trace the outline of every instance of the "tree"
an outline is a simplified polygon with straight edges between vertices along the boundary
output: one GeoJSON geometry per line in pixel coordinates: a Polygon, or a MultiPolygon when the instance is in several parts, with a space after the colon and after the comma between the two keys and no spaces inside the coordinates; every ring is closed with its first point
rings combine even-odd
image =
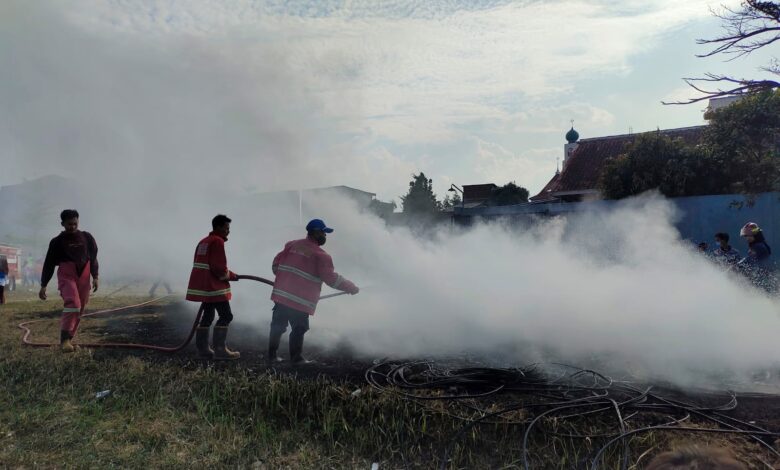
{"type": "MultiPolygon", "coordinates": [[[[721,54],[732,56],[729,61],[744,56],[780,40],[780,2],[752,0],[744,0],[738,9],[724,8],[726,12],[714,14],[723,21],[724,34],[715,38],[697,40],[698,44],[713,46],[712,50],[696,57],[709,57],[721,54]]],[[[780,87],[780,82],[773,80],[756,80],[730,77],[722,75],[707,73],[704,78],[684,78],[685,82],[694,89],[705,95],[685,101],[663,104],[688,104],[716,97],[748,94],[763,90],[770,90],[780,87]],[[706,89],[714,84],[724,84],[726,88],[706,89]]],[[[780,65],[775,59],[772,64],[761,69],[774,75],[780,76],[780,65]]]]}
{"type": "Polygon", "coordinates": [[[705,132],[704,139],[712,165],[720,166],[728,177],[728,188],[722,188],[728,192],[756,193],[777,190],[780,176],[780,155],[778,155],[780,144],[780,90],[766,91],[754,93],[730,105],[715,111],[705,132]]]}
{"type": "Polygon", "coordinates": [[[666,195],[673,196],[679,191],[679,180],[674,184],[670,184],[669,174],[685,166],[681,164],[685,159],[686,148],[681,139],[673,140],[659,132],[651,132],[639,135],[635,141],[627,146],[626,153],[607,161],[601,172],[598,185],[604,197],[611,199],[618,199],[638,194],[653,189],[660,189],[672,193],[666,195]]]}
{"type": "Polygon", "coordinates": [[[529,192],[526,188],[519,186],[514,182],[511,182],[501,187],[494,189],[488,202],[489,205],[500,206],[528,203],[529,192]]]}
{"type": "Polygon", "coordinates": [[[441,203],[442,209],[450,209],[461,206],[462,202],[462,199],[459,193],[453,193],[455,194],[445,196],[441,203]]]}
{"type": "Polygon", "coordinates": [[[385,220],[387,220],[395,210],[397,206],[395,201],[387,202],[383,202],[376,199],[373,199],[369,204],[367,208],[368,210],[377,216],[385,220]]]}
{"type": "Polygon", "coordinates": [[[406,195],[400,197],[402,204],[402,212],[419,215],[424,214],[432,214],[440,210],[441,206],[437,200],[432,188],[432,179],[428,179],[422,172],[418,175],[412,175],[413,179],[409,184],[409,189],[406,195]]]}
{"type": "Polygon", "coordinates": [[[602,169],[598,185],[605,198],[617,199],[637,194],[655,188],[670,197],[716,194],[741,193],[755,194],[780,189],[780,106],[780,90],[754,93],[713,113],[699,145],[687,147],[682,140],[672,140],[660,133],[643,134],[627,147],[625,154],[608,161],[602,169]]]}

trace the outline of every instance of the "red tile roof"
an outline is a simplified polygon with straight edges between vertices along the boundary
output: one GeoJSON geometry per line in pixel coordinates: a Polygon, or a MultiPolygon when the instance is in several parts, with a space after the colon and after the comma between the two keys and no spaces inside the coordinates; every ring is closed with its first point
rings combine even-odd
{"type": "Polygon", "coordinates": [[[560,174],[557,170],[553,177],[538,194],[529,198],[529,201],[534,202],[547,202],[555,200],[555,197],[551,194],[554,188],[556,188],[560,179],[560,174]]]}
{"type": "MultiPolygon", "coordinates": [[[[556,174],[538,194],[529,199],[533,202],[541,202],[554,199],[557,193],[584,193],[591,192],[596,189],[599,176],[602,168],[607,159],[619,156],[624,153],[628,145],[632,143],[640,134],[626,134],[622,135],[583,139],[577,141],[578,145],[566,162],[564,167],[560,174],[556,174]]],[[[689,145],[694,145],[700,142],[705,125],[664,130],[659,131],[672,139],[681,138],[689,145]]]]}

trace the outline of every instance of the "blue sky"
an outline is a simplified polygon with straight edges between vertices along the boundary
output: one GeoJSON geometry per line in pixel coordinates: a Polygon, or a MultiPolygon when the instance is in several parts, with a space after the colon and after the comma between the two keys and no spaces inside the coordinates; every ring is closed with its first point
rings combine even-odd
{"type": "MultiPolygon", "coordinates": [[[[662,107],[660,100],[693,96],[680,78],[710,71],[753,77],[761,75],[756,69],[767,62],[770,52],[724,64],[722,59],[697,59],[693,55],[707,50],[695,44],[695,38],[713,36],[721,30],[719,20],[710,15],[723,2],[670,0],[608,2],[599,0],[499,1],[432,0],[420,1],[264,1],[80,0],[65,11],[51,6],[45,15],[38,10],[35,24],[51,20],[45,32],[64,30],[56,40],[58,52],[25,60],[24,40],[6,41],[0,48],[11,59],[31,66],[23,70],[64,67],[95,90],[115,86],[134,72],[94,74],[105,55],[108,66],[144,68],[148,62],[152,71],[142,75],[150,81],[139,89],[126,92],[131,104],[145,102],[133,92],[158,96],[153,110],[137,106],[137,114],[120,118],[123,136],[132,133],[135,148],[139,139],[144,141],[144,154],[159,160],[171,153],[164,136],[147,127],[150,114],[169,113],[185,127],[192,118],[192,113],[165,108],[181,102],[202,100],[204,113],[215,105],[233,117],[229,145],[242,141],[236,152],[252,153],[267,164],[235,176],[235,184],[248,191],[346,184],[378,193],[383,200],[396,198],[404,192],[412,172],[425,171],[442,197],[449,185],[515,181],[535,192],[543,187],[563,153],[564,135],[572,118],[581,138],[701,124],[704,104],[662,107]],[[298,160],[287,143],[283,152],[274,150],[251,132],[261,127],[260,136],[284,134],[302,157],[298,160]],[[205,81],[191,90],[173,85],[196,75],[205,81]],[[198,93],[225,79],[225,88],[204,99],[198,93]],[[279,112],[255,112],[240,107],[249,101],[279,112]],[[85,48],[102,46],[95,53],[78,53],[85,48]],[[274,177],[259,174],[271,164],[274,177]],[[68,40],[82,45],[67,49],[68,40]],[[169,81],[146,77],[157,74],[169,81]]],[[[20,73],[0,81],[0,96],[13,101],[0,122],[3,166],[11,169],[0,174],[1,185],[49,172],[74,173],[74,166],[84,162],[81,155],[96,152],[96,142],[120,131],[106,126],[102,135],[81,129],[73,122],[65,127],[80,135],[78,148],[64,152],[53,164],[19,126],[36,126],[37,108],[15,98],[30,78],[20,73]]],[[[50,101],[72,92],[36,76],[50,101]]],[[[40,116],[47,126],[41,132],[64,132],[56,117],[40,116]]],[[[82,108],[73,112],[85,114],[72,122],[103,121],[82,108]]],[[[191,122],[196,133],[212,132],[208,122],[191,122]]],[[[10,6],[5,23],[26,13],[10,6]]],[[[121,153],[133,155],[130,144],[114,143],[121,153]]]]}

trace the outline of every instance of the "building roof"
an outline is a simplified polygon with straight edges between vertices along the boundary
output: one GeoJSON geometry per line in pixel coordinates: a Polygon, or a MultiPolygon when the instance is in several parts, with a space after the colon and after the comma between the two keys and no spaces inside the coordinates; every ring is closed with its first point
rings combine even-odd
{"type": "Polygon", "coordinates": [[[493,192],[498,186],[492,183],[485,184],[463,185],[463,199],[464,205],[474,204],[477,203],[477,205],[489,200],[493,192]]]}
{"type": "Polygon", "coordinates": [[[556,198],[552,194],[553,189],[557,187],[560,179],[560,172],[556,171],[555,175],[553,177],[536,196],[529,197],[529,201],[537,203],[554,201],[556,198]]]}
{"type": "MultiPolygon", "coordinates": [[[[566,161],[563,170],[552,178],[538,194],[529,199],[533,202],[542,202],[554,199],[558,196],[580,194],[592,194],[597,192],[598,178],[607,159],[616,157],[626,152],[626,147],[634,141],[641,133],[582,139],[577,142],[577,147],[566,161]]],[[[680,138],[690,145],[700,142],[705,125],[679,128],[650,132],[659,132],[673,139],[680,138]]]]}

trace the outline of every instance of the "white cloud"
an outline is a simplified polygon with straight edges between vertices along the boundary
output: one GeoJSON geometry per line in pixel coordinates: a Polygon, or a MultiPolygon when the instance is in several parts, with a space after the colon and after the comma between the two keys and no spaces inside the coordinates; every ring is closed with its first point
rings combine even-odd
{"type": "MultiPolygon", "coordinates": [[[[169,121],[189,122],[201,105],[215,102],[243,127],[258,126],[289,141],[280,154],[305,185],[371,180],[377,167],[386,175],[404,175],[399,182],[379,177],[371,190],[392,195],[403,191],[410,171],[424,171],[442,182],[444,174],[460,182],[480,178],[502,180],[502,174],[517,174],[516,182],[537,190],[552,174],[559,140],[572,118],[583,136],[593,136],[596,130],[612,127],[616,117],[608,105],[571,93],[582,81],[628,73],[633,56],[656,46],[669,32],[706,17],[713,2],[660,0],[621,2],[570,0],[536,2],[432,0],[428,2],[296,2],[294,6],[276,1],[187,2],[172,0],[84,0],[66,11],[88,40],[108,45],[84,67],[62,64],[73,83],[99,83],[97,96],[110,96],[94,106],[105,115],[112,96],[108,80],[97,80],[116,48],[134,50],[127,63],[149,71],[136,77],[132,67],[107,75],[118,84],[128,76],[135,85],[124,88],[133,113],[150,101],[129,96],[135,93],[160,93],[155,87],[195,71],[192,79],[181,84],[166,105],[180,107],[163,111],[146,123],[167,115],[169,121]],[[499,143],[510,155],[500,153],[489,163],[477,159],[479,141],[499,143]],[[213,61],[213,71],[200,68],[213,61]]],[[[151,152],[150,142],[165,142],[161,124],[121,131],[102,118],[97,127],[109,127],[100,135],[119,135],[121,140],[151,152]]],[[[240,145],[229,144],[230,151],[250,155],[261,139],[233,130],[240,145]]],[[[250,159],[253,170],[240,176],[242,186],[251,187],[265,166],[250,159]]],[[[35,119],[56,119],[40,109],[35,119]]],[[[170,136],[181,135],[181,124],[170,129],[170,136]]],[[[195,146],[198,152],[217,147],[209,144],[195,146]]],[[[64,46],[48,43],[38,49],[56,49],[64,46]]],[[[205,118],[195,128],[212,126],[205,118]]],[[[46,99],[60,100],[52,90],[46,99]]],[[[80,65],[86,58],[78,56],[73,62],[80,65]]]]}
{"type": "Polygon", "coordinates": [[[245,37],[249,62],[254,48],[280,42],[286,49],[285,64],[301,77],[306,88],[318,96],[327,115],[339,119],[345,129],[366,128],[383,137],[405,143],[457,140],[460,127],[524,110],[528,98],[569,91],[581,78],[627,73],[629,57],[653,47],[664,33],[709,15],[709,1],[682,2],[667,0],[616,4],[578,0],[547,2],[486,2],[482,8],[468,8],[449,2],[378,2],[358,1],[338,6],[318,2],[281,7],[274,2],[186,2],[94,1],[89,10],[76,11],[77,17],[94,28],[109,28],[146,34],[184,34],[207,35],[215,41],[226,35],[245,37]]]}
{"type": "Polygon", "coordinates": [[[562,148],[545,148],[533,149],[516,154],[498,144],[475,138],[474,142],[476,156],[474,170],[483,180],[477,182],[490,182],[501,185],[512,181],[521,186],[528,188],[532,195],[547,183],[554,173],[556,159],[562,155],[562,148]]]}

